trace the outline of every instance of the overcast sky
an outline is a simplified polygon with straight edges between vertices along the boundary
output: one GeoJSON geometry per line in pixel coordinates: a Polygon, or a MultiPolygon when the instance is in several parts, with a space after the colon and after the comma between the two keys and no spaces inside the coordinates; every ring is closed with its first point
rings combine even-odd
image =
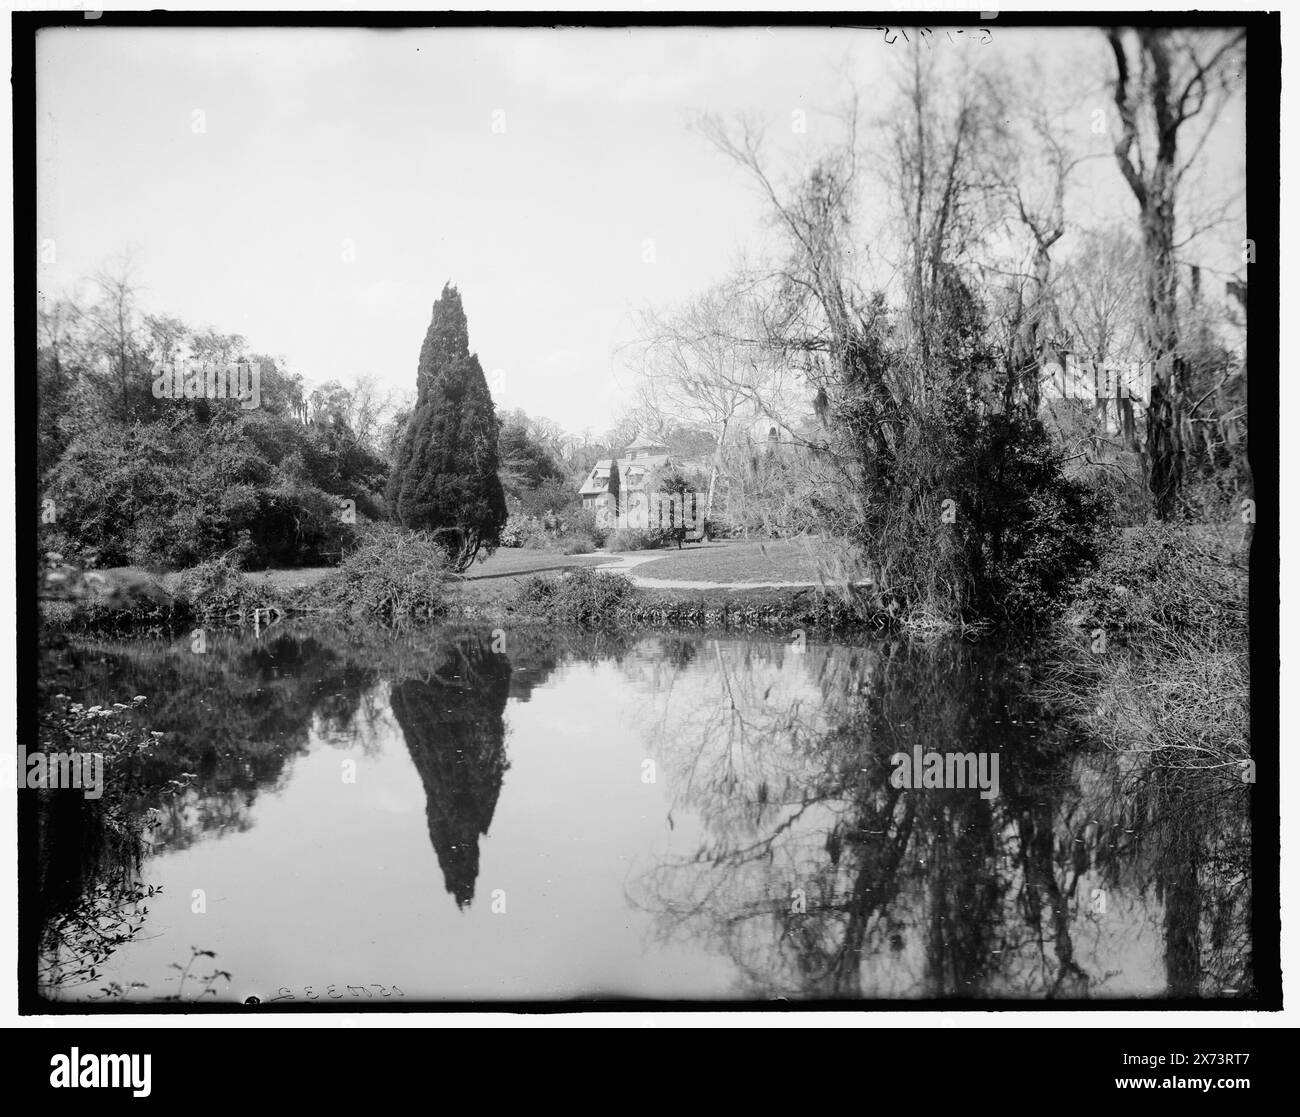
{"type": "MultiPolygon", "coordinates": [[[[631,384],[620,347],[634,336],[637,308],[675,303],[723,278],[741,250],[754,250],[765,236],[761,201],[739,173],[687,125],[694,113],[747,111],[768,117],[792,167],[827,138],[834,122],[818,113],[842,103],[851,78],[873,119],[886,112],[904,45],[873,31],[688,29],[615,31],[127,30],[88,27],[42,31],[38,44],[39,231],[58,253],[38,274],[44,293],[68,288],[126,249],[134,249],[146,306],[244,336],[314,382],[369,373],[393,388],[413,390],[418,353],[433,302],[447,279],[461,288],[471,335],[499,406],[550,417],[572,432],[608,427],[628,400],[631,384]],[[807,134],[791,131],[796,109],[809,110],[807,134]]],[[[991,43],[937,41],[932,49],[1007,65],[1044,64],[1057,89],[1078,94],[1078,128],[1086,132],[1090,110],[1108,105],[1089,78],[1106,64],[1105,42],[1097,31],[1003,32],[991,43]]],[[[1111,159],[1090,164],[1074,217],[1087,208],[1130,206],[1111,159]]],[[[1216,182],[1242,182],[1240,125],[1232,119],[1210,152],[1216,182]]],[[[1217,263],[1231,270],[1235,228],[1214,249],[1217,263]]]]}

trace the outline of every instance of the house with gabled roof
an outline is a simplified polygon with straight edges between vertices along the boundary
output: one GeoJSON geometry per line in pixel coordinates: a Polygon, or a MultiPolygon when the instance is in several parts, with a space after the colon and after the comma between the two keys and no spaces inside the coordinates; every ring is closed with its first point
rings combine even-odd
{"type": "Polygon", "coordinates": [[[619,527],[644,526],[651,510],[651,492],[657,476],[674,465],[666,445],[640,432],[619,458],[599,460],[585,479],[579,491],[583,507],[595,510],[598,522],[619,527]]]}

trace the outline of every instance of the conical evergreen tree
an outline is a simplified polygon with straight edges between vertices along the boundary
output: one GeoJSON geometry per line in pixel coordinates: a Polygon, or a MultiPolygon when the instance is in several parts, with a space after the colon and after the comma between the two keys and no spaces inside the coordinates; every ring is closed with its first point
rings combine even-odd
{"type": "Polygon", "coordinates": [[[621,485],[619,460],[616,456],[611,463],[608,485],[607,490],[613,497],[612,519],[614,528],[622,527],[621,510],[621,485]]]}
{"type": "Polygon", "coordinates": [[[496,549],[507,514],[505,497],[498,475],[498,445],[499,423],[479,360],[469,349],[467,323],[458,290],[448,283],[433,308],[432,319],[421,350],[417,378],[418,400],[399,448],[386,493],[391,515],[405,527],[431,532],[446,549],[456,569],[465,570],[482,548],[496,549]]]}

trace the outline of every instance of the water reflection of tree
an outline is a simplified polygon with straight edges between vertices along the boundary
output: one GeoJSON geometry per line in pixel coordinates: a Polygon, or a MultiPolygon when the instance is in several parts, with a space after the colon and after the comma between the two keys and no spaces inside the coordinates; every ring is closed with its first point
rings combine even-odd
{"type": "Polygon", "coordinates": [[[1213,812],[1195,807],[1186,790],[1164,787],[1158,775],[1085,751],[1071,729],[1030,696],[1029,669],[1015,658],[954,643],[921,647],[882,643],[863,649],[792,648],[716,642],[688,676],[661,678],[650,719],[653,751],[662,758],[676,793],[674,812],[693,811],[704,824],[699,848],[648,873],[636,888],[639,903],[659,913],[659,933],[711,940],[735,961],[750,995],[821,997],[1080,997],[1109,994],[1108,983],[1128,970],[1164,968],[1170,995],[1216,995],[1248,985],[1248,950],[1249,905],[1244,873],[1241,805],[1219,797],[1213,812]],[[902,790],[891,787],[889,756],[918,745],[927,750],[1000,753],[1000,796],[990,802],[967,790],[902,790]]]}
{"type": "Polygon", "coordinates": [[[118,812],[104,808],[103,802],[60,791],[35,791],[26,805],[36,816],[35,834],[37,847],[30,861],[35,878],[24,880],[24,917],[36,931],[36,958],[23,958],[24,968],[33,961],[35,986],[45,997],[74,996],[95,991],[99,965],[140,930],[144,919],[143,902],[150,892],[139,876],[143,851],[140,835],[118,812]]]}
{"type": "MultiPolygon", "coordinates": [[[[597,659],[623,653],[625,641],[513,629],[509,641],[517,673],[501,655],[481,661],[488,636],[473,637],[467,645],[456,633],[424,627],[400,631],[288,622],[258,635],[234,631],[209,631],[205,653],[193,652],[189,639],[71,640],[46,648],[41,673],[45,693],[66,693],[87,704],[108,704],[143,693],[149,699],[142,708],[122,715],[162,735],[139,762],[133,783],[140,788],[163,787],[182,773],[190,773],[185,790],[166,795],[130,793],[116,807],[126,819],[151,820],[149,843],[154,850],[184,848],[201,838],[248,830],[257,795],[282,783],[290,761],[307,750],[313,734],[331,746],[374,750],[385,715],[380,679],[409,679],[412,663],[439,663],[465,653],[478,681],[486,678],[485,694],[474,693],[472,684],[456,699],[468,713],[459,733],[481,724],[484,737],[503,738],[501,684],[520,702],[567,658],[597,659]]],[[[110,906],[126,915],[139,884],[139,841],[131,851],[109,850],[77,811],[65,811],[37,828],[41,844],[37,873],[23,884],[43,927],[87,905],[110,906]]],[[[445,827],[430,829],[462,897],[477,871],[456,861],[462,854],[456,830],[466,786],[454,781],[479,763],[479,818],[490,820],[501,781],[492,766],[505,760],[500,749],[484,748],[438,785],[430,803],[445,827]]],[[[426,780],[443,772],[427,731],[441,716],[426,709],[431,692],[406,688],[408,728],[426,736],[415,744],[426,780]]],[[[438,668],[438,678],[460,672],[438,668]]]]}
{"type": "Polygon", "coordinates": [[[45,996],[68,987],[69,965],[89,972],[142,925],[148,891],[139,874],[144,848],[184,848],[203,836],[246,830],[256,794],[279,783],[288,762],[306,748],[313,719],[328,731],[355,719],[363,695],[374,688],[373,672],[314,639],[285,630],[255,639],[240,633],[211,633],[205,653],[193,652],[188,640],[60,641],[45,649],[40,685],[45,701],[60,692],[105,709],[143,694],[148,701],[115,715],[151,744],[114,765],[104,797],[94,801],[64,794],[41,795],[33,805],[35,843],[22,884],[26,915],[37,932],[24,964],[35,954],[45,996]]]}
{"type": "Polygon", "coordinates": [[[69,645],[47,667],[51,682],[88,702],[111,702],[124,695],[145,694],[149,700],[140,715],[149,729],[163,733],[142,774],[164,780],[183,771],[196,774],[184,794],[130,806],[154,813],[153,848],[182,849],[200,838],[247,830],[258,794],[281,783],[291,759],[307,750],[313,728],[327,744],[351,747],[373,739],[380,714],[378,679],[405,679],[392,687],[392,708],[429,793],[430,832],[451,889],[461,903],[468,902],[477,872],[477,841],[492,816],[504,766],[504,686],[523,700],[570,651],[554,640],[514,639],[522,670],[513,680],[508,658],[487,651],[491,637],[435,630],[342,632],[321,627],[288,625],[256,640],[239,633],[210,633],[204,654],[190,652],[188,639],[69,645]],[[438,664],[419,679],[409,679],[412,663],[438,664]]]}
{"type": "Polygon", "coordinates": [[[1216,996],[1228,991],[1243,994],[1253,992],[1250,819],[1247,787],[1219,784],[1196,774],[1143,763],[1125,780],[1139,822],[1134,861],[1142,875],[1142,883],[1152,889],[1161,906],[1165,973],[1169,995],[1184,997],[1216,996]]]}
{"type": "Polygon", "coordinates": [[[43,669],[49,682],[86,702],[107,704],[142,693],[149,701],[132,717],[149,730],[163,734],[150,754],[139,762],[141,783],[158,786],[182,772],[194,773],[187,792],[161,800],[128,804],[130,809],[156,811],[151,843],[158,849],[185,848],[203,836],[246,831],[257,794],[280,783],[290,759],[306,751],[314,718],[327,734],[357,722],[358,711],[377,680],[373,669],[320,637],[288,629],[257,639],[238,633],[210,633],[204,654],[192,653],[188,640],[68,644],[43,669]]]}
{"type": "Polygon", "coordinates": [[[429,835],[444,876],[445,887],[462,909],[472,901],[479,869],[479,841],[490,827],[506,769],[504,710],[511,686],[511,660],[490,648],[490,636],[464,633],[428,661],[418,676],[392,685],[390,703],[426,792],[429,835]]]}

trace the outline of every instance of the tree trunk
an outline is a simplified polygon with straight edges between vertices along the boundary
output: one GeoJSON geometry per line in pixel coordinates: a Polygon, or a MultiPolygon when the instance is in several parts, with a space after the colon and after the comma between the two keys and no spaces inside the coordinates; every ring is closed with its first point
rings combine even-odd
{"type": "Polygon", "coordinates": [[[1183,392],[1183,362],[1178,353],[1177,280],[1173,247],[1174,216],[1173,201],[1166,177],[1157,172],[1142,216],[1144,244],[1147,259],[1148,349],[1152,359],[1151,396],[1147,411],[1147,444],[1148,482],[1156,517],[1164,521],[1177,513],[1182,484],[1184,449],[1182,436],[1183,392]]]}
{"type": "Polygon", "coordinates": [[[1136,55],[1132,60],[1120,29],[1106,32],[1116,64],[1114,94],[1122,130],[1114,151],[1120,170],[1138,203],[1145,269],[1146,349],[1152,365],[1151,393],[1147,411],[1147,442],[1144,463],[1155,516],[1164,520],[1178,514],[1184,470],[1185,361],[1179,351],[1177,308],[1177,275],[1174,249],[1176,184],[1186,167],[1177,167],[1179,128],[1204,108],[1208,92],[1230,51],[1244,39],[1244,31],[1226,40],[1203,62],[1192,48],[1164,29],[1141,29],[1136,32],[1136,55]],[[1139,116],[1148,115],[1152,128],[1139,128],[1139,116]]]}
{"type": "Polygon", "coordinates": [[[719,461],[722,454],[729,426],[729,420],[723,422],[719,438],[718,445],[715,449],[706,496],[706,504],[704,514],[704,519],[706,523],[711,519],[716,482],[719,470],[719,461]]]}

